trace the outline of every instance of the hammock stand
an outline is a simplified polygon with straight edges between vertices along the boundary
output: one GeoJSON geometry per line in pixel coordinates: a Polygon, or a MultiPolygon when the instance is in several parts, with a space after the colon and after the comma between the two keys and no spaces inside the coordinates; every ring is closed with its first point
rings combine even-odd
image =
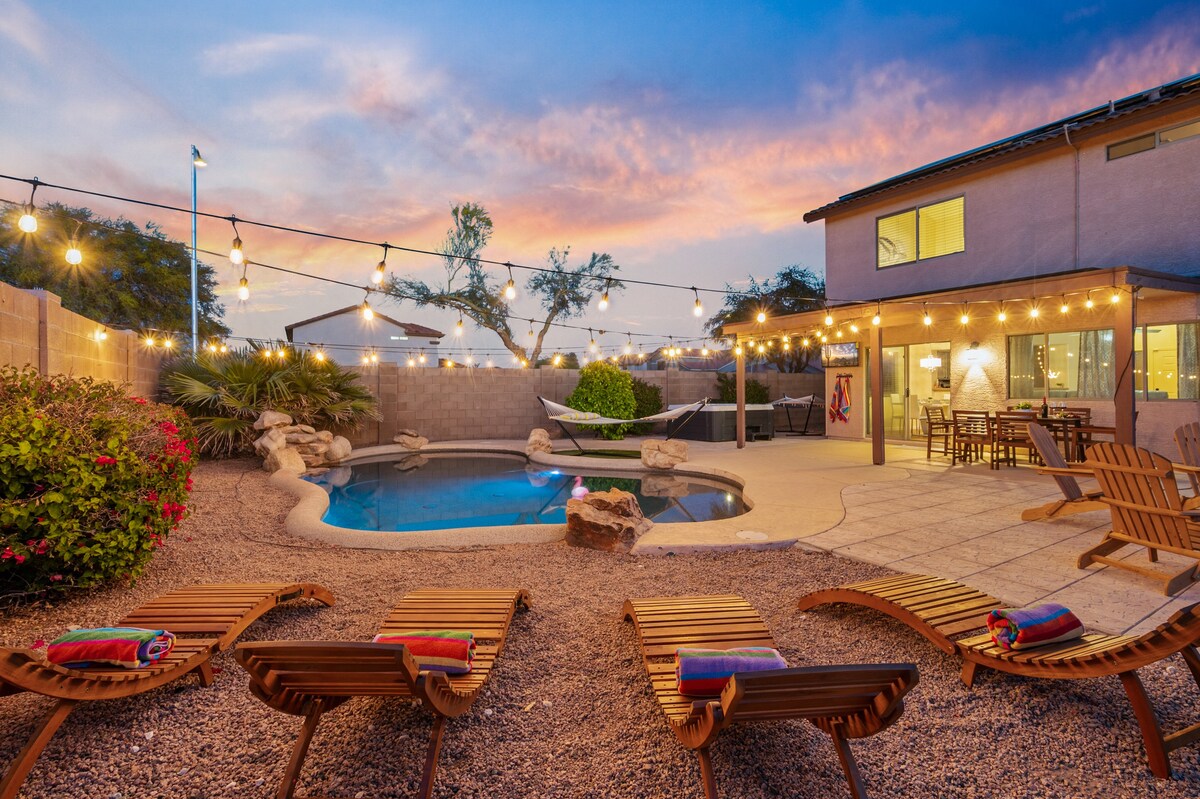
{"type": "MultiPolygon", "coordinates": [[[[542,404],[550,420],[554,421],[582,454],[585,450],[564,424],[591,425],[603,425],[653,423],[660,421],[671,421],[684,417],[676,429],[682,429],[692,417],[708,404],[708,398],[665,412],[635,419],[614,419],[576,410],[539,396],[538,399],[542,404]]],[[[666,437],[669,441],[673,434],[668,432],[666,437]]]]}

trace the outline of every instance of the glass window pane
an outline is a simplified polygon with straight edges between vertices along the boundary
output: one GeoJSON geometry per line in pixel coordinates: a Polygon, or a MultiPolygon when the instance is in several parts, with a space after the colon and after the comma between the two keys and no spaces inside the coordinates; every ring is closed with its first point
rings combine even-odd
{"type": "Polygon", "coordinates": [[[1159,132],[1159,142],[1168,143],[1196,136],[1200,136],[1200,120],[1175,127],[1159,132]]]}
{"type": "Polygon", "coordinates": [[[1140,137],[1108,146],[1108,161],[1153,149],[1156,141],[1155,134],[1151,133],[1140,137]]]}
{"type": "Polygon", "coordinates": [[[909,211],[877,219],[878,267],[884,267],[911,262],[916,259],[916,211],[909,211]]]}
{"type": "Polygon", "coordinates": [[[1102,399],[1111,399],[1115,391],[1115,372],[1113,334],[1111,329],[1084,331],[1074,334],[1078,338],[1077,391],[1076,397],[1102,399]]]}
{"type": "Polygon", "coordinates": [[[1079,397],[1079,362],[1080,332],[1060,332],[1048,334],[1045,360],[1047,395],[1050,399],[1079,397]]]}
{"type": "Polygon", "coordinates": [[[1182,399],[1200,399],[1200,339],[1200,323],[1185,323],[1177,326],[1178,364],[1182,370],[1179,375],[1178,388],[1178,397],[1182,399]]]}
{"type": "Polygon", "coordinates": [[[954,199],[928,206],[919,209],[919,257],[923,259],[964,251],[964,197],[959,197],[954,199]]]}
{"type": "Polygon", "coordinates": [[[1146,386],[1147,390],[1146,399],[1157,400],[1179,398],[1179,333],[1176,325],[1147,325],[1146,330],[1146,343],[1145,360],[1147,372],[1146,386]]]}
{"type": "Polygon", "coordinates": [[[1014,399],[1029,399],[1041,396],[1043,383],[1040,364],[1044,348],[1044,337],[1041,333],[1032,335],[1010,336],[1008,340],[1008,366],[1009,398],[1014,399]]]}

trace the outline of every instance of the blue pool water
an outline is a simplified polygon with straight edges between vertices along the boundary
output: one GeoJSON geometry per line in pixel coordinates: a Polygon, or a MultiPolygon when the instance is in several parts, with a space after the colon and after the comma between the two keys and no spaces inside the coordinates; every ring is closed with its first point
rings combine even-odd
{"type": "Polygon", "coordinates": [[[578,473],[583,476],[583,485],[593,491],[619,488],[635,494],[645,516],[656,522],[691,522],[733,517],[746,511],[738,489],[724,483],[693,477],[647,474],[632,476],[587,470],[547,468],[529,464],[521,457],[479,453],[475,454],[410,455],[405,458],[339,467],[307,479],[328,491],[331,503],[323,519],[328,524],[351,529],[393,531],[409,531],[488,526],[566,523],[565,509],[578,473]]]}

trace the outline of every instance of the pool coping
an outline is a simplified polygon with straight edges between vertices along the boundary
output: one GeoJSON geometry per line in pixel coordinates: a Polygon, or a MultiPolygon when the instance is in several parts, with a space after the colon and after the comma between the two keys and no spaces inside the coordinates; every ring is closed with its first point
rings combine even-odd
{"type": "MultiPolygon", "coordinates": [[[[329,496],[323,488],[288,470],[278,470],[268,478],[269,484],[296,497],[297,501],[284,520],[288,534],[350,548],[386,550],[451,549],[525,543],[545,543],[565,539],[566,524],[512,525],[440,529],[424,531],[383,531],[357,530],[331,525],[321,520],[329,506],[329,496]]],[[[682,464],[671,470],[648,469],[638,459],[620,460],[558,455],[536,452],[528,455],[511,442],[474,441],[433,443],[417,451],[395,444],[356,449],[353,457],[337,466],[347,466],[383,456],[481,452],[517,456],[539,465],[570,467],[588,463],[589,468],[604,471],[701,477],[731,484],[741,492],[747,511],[732,519],[742,518],[754,508],[753,500],[745,492],[746,481],[737,474],[715,467],[682,464]]],[[[664,554],[695,550],[739,548],[760,549],[792,546],[796,539],[762,541],[753,540],[720,546],[710,544],[663,547],[639,540],[631,554],[664,554]]],[[[694,531],[707,525],[720,525],[730,519],[708,521],[656,524],[643,540],[657,531],[672,532],[684,528],[694,531]]]]}

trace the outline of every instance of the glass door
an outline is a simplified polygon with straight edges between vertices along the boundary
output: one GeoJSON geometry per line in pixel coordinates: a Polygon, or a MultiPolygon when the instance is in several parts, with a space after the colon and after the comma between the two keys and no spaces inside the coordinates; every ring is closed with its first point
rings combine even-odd
{"type": "Polygon", "coordinates": [[[923,438],[925,434],[925,405],[942,406],[946,417],[950,418],[950,342],[932,342],[909,345],[909,399],[908,404],[910,437],[923,438]]]}
{"type": "Polygon", "coordinates": [[[882,424],[885,438],[904,439],[908,437],[909,424],[907,410],[909,390],[908,385],[907,346],[884,346],[882,350],[882,355],[879,366],[881,370],[883,393],[883,415],[882,424]]]}

